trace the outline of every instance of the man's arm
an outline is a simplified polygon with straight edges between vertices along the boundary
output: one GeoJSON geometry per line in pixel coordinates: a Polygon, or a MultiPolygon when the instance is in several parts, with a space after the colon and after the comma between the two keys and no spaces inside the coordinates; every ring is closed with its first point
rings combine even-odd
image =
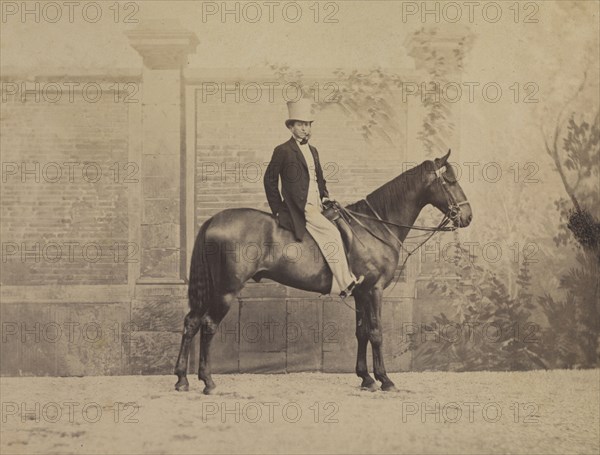
{"type": "Polygon", "coordinates": [[[267,199],[273,215],[277,215],[284,204],[279,189],[279,176],[283,165],[282,154],[281,150],[276,148],[273,153],[271,160],[265,172],[263,181],[267,199]]]}
{"type": "Polygon", "coordinates": [[[315,147],[315,155],[317,159],[316,166],[316,172],[318,185],[321,198],[329,198],[329,194],[326,185],[326,181],[324,178],[323,171],[321,166],[319,157],[317,149],[315,147]]]}

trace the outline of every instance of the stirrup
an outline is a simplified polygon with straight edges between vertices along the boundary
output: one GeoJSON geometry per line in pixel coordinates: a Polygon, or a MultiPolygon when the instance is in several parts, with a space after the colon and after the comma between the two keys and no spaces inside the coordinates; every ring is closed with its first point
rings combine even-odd
{"type": "Polygon", "coordinates": [[[364,280],[364,275],[361,275],[358,279],[353,281],[346,289],[342,291],[339,295],[343,300],[347,297],[352,295],[356,287],[357,286],[361,284],[364,280]]]}

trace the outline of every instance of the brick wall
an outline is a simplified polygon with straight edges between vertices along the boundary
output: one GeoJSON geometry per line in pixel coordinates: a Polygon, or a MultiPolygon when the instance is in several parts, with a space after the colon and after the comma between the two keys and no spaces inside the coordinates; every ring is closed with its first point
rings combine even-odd
{"type": "Polygon", "coordinates": [[[2,337],[0,348],[0,375],[87,375],[126,374],[131,371],[131,298],[128,290],[131,266],[139,260],[139,250],[130,237],[131,196],[140,184],[139,163],[130,159],[131,113],[139,104],[139,76],[132,72],[110,76],[16,76],[3,74],[0,112],[2,177],[0,198],[1,210],[2,255],[0,288],[2,295],[0,310],[2,337]],[[84,95],[81,90],[85,85],[93,88],[84,95]],[[126,83],[133,91],[125,90],[126,83]]]}
{"type": "Polygon", "coordinates": [[[77,95],[72,103],[64,93],[56,103],[47,102],[42,98],[36,101],[34,93],[22,100],[21,95],[8,96],[2,104],[1,122],[3,133],[1,140],[2,158],[2,193],[0,197],[2,224],[2,285],[96,284],[123,284],[127,282],[128,201],[127,188],[131,183],[124,183],[127,173],[128,151],[128,104],[116,102],[111,94],[106,91],[99,101],[92,103],[77,95]]]}

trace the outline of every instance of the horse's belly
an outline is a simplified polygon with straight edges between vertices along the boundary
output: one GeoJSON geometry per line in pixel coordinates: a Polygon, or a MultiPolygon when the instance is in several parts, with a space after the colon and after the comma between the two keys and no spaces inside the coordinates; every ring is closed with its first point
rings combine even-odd
{"type": "Polygon", "coordinates": [[[307,233],[302,242],[296,242],[292,235],[288,236],[285,234],[273,242],[272,249],[265,265],[265,269],[261,276],[272,279],[286,285],[309,291],[324,293],[330,293],[332,280],[332,274],[318,246],[312,237],[307,233]]]}

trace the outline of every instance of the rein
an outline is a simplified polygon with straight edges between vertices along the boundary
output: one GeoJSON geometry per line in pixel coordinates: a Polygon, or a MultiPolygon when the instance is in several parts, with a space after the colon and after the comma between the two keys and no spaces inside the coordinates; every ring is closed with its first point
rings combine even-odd
{"type": "MultiPolygon", "coordinates": [[[[348,209],[340,206],[342,212],[353,219],[362,227],[373,236],[392,248],[395,248],[389,242],[374,233],[357,218],[357,216],[375,221],[382,224],[391,236],[397,241],[399,245],[407,254],[400,267],[400,271],[390,291],[394,289],[409,258],[438,232],[442,232],[455,231],[459,226],[446,226],[449,222],[455,220],[460,214],[460,206],[468,204],[468,200],[457,202],[446,186],[446,178],[444,174],[445,166],[435,171],[437,181],[439,181],[448,202],[448,211],[436,227],[412,225],[405,225],[382,219],[378,212],[377,212],[365,196],[364,201],[375,217],[348,209]],[[415,247],[412,251],[408,251],[404,246],[403,242],[387,225],[403,228],[414,229],[429,232],[424,240],[415,247]]],[[[347,306],[356,312],[356,310],[348,305],[347,306]]]]}
{"type": "Polygon", "coordinates": [[[447,227],[443,226],[443,227],[438,226],[436,227],[413,225],[405,225],[385,220],[382,219],[374,209],[366,198],[362,200],[364,200],[371,211],[375,214],[377,218],[349,209],[345,208],[343,210],[353,215],[379,222],[383,224],[387,229],[387,225],[391,225],[396,227],[412,229],[424,231],[434,232],[443,231],[453,231],[458,228],[453,226],[447,227]]]}

